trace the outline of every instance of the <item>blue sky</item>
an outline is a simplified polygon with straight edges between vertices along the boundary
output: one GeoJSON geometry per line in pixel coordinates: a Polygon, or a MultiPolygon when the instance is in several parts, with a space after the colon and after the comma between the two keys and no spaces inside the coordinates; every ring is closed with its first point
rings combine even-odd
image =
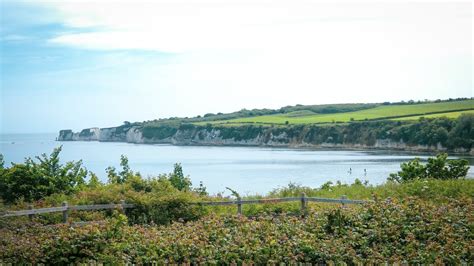
{"type": "Polygon", "coordinates": [[[472,6],[470,2],[453,4],[445,3],[432,4],[424,3],[331,4],[315,2],[293,1],[270,3],[266,1],[120,1],[85,1],[34,2],[1,0],[0,42],[1,46],[1,120],[0,133],[55,132],[66,127],[75,130],[96,126],[101,127],[114,126],[126,121],[139,121],[172,116],[193,116],[210,112],[227,112],[248,108],[276,108],[287,105],[353,102],[375,102],[473,96],[472,75],[472,6]]]}

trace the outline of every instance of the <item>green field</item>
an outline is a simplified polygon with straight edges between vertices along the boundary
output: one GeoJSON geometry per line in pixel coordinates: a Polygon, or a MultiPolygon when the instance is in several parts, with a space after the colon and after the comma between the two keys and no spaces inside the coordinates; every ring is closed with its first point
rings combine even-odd
{"type": "Polygon", "coordinates": [[[445,117],[449,118],[454,119],[458,118],[461,114],[474,114],[474,110],[469,110],[467,111],[449,112],[433,114],[428,115],[412,116],[407,117],[395,118],[392,120],[417,120],[422,117],[427,118],[432,118],[445,117]]]}
{"type": "Polygon", "coordinates": [[[422,116],[425,117],[438,117],[445,116],[451,118],[456,118],[461,114],[467,112],[471,113],[474,112],[474,100],[459,101],[435,103],[399,105],[383,105],[368,109],[358,111],[341,113],[327,114],[318,114],[307,111],[299,111],[283,114],[259,116],[225,120],[221,120],[209,122],[201,122],[197,124],[219,124],[226,123],[231,124],[252,123],[275,124],[284,124],[288,122],[290,124],[314,124],[321,123],[344,122],[368,120],[383,119],[415,120],[422,116]]]}

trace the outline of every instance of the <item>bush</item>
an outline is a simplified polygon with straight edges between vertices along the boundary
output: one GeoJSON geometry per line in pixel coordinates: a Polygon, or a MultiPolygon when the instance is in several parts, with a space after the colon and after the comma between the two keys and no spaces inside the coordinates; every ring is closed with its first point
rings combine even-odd
{"type": "MultiPolygon", "coordinates": [[[[193,191],[180,191],[172,185],[170,181],[164,176],[156,178],[143,179],[138,176],[132,176],[123,184],[113,183],[96,187],[84,187],[79,191],[72,195],[54,194],[45,198],[41,203],[37,203],[37,207],[54,206],[59,206],[63,201],[67,201],[71,205],[105,204],[112,203],[118,203],[122,200],[130,204],[134,204],[134,208],[126,209],[126,213],[129,218],[130,223],[142,223],[167,224],[173,221],[181,220],[186,221],[197,219],[206,213],[205,209],[193,203],[201,201],[201,194],[193,191]]],[[[78,217],[83,217],[83,213],[70,213],[72,218],[78,217]]],[[[112,211],[100,211],[107,216],[111,215],[112,211]]]]}
{"type": "Polygon", "coordinates": [[[428,178],[441,179],[454,179],[465,178],[469,169],[469,165],[468,161],[463,159],[451,160],[447,160],[448,155],[444,153],[445,154],[439,154],[433,158],[429,158],[426,165],[421,164],[419,158],[401,164],[401,171],[395,174],[395,173],[390,174],[389,180],[401,183],[417,179],[424,179],[428,178]]]}
{"type": "Polygon", "coordinates": [[[181,164],[177,163],[174,166],[174,172],[170,174],[168,179],[174,187],[181,191],[189,191],[191,188],[192,183],[191,182],[190,178],[184,176],[181,164]]]}
{"type": "Polygon", "coordinates": [[[375,186],[367,184],[352,184],[348,185],[339,183],[333,184],[329,182],[321,186],[321,188],[312,188],[291,184],[285,187],[274,190],[269,194],[269,197],[299,197],[303,191],[309,197],[339,198],[344,194],[350,199],[396,198],[402,200],[408,197],[416,197],[428,201],[439,203],[443,203],[451,199],[459,199],[465,197],[470,197],[474,198],[474,179],[416,179],[409,182],[400,183],[396,182],[388,182],[384,184],[375,186]]]}
{"type": "Polygon", "coordinates": [[[36,157],[37,162],[30,158],[25,159],[24,164],[14,164],[9,168],[5,168],[1,167],[0,174],[0,197],[6,202],[13,202],[20,199],[28,201],[38,200],[54,193],[61,193],[70,194],[76,190],[79,186],[85,184],[85,178],[88,173],[86,169],[82,167],[82,161],[74,162],[75,161],[68,162],[64,165],[59,162],[59,155],[63,146],[59,146],[48,156],[45,154],[36,157]]]}
{"type": "Polygon", "coordinates": [[[185,223],[175,222],[167,226],[128,226],[124,217],[117,214],[109,222],[90,224],[79,227],[60,225],[54,227],[30,226],[18,230],[0,229],[0,263],[27,264],[31,263],[72,264],[97,262],[107,264],[248,264],[257,265],[283,263],[288,264],[303,263],[326,264],[447,264],[451,265],[468,264],[474,260],[472,225],[474,211],[472,198],[451,200],[442,206],[418,199],[408,198],[402,201],[378,201],[354,208],[334,208],[318,213],[310,212],[305,219],[289,216],[249,218],[238,216],[225,217],[207,216],[197,221],[185,223]]]}
{"type": "Polygon", "coordinates": [[[131,209],[127,209],[126,213],[131,223],[146,224],[169,224],[173,221],[191,221],[202,217],[206,213],[205,209],[200,206],[192,203],[199,201],[197,197],[189,193],[181,192],[176,191],[176,192],[160,196],[154,195],[150,193],[141,197],[128,201],[136,206],[131,209]]]}

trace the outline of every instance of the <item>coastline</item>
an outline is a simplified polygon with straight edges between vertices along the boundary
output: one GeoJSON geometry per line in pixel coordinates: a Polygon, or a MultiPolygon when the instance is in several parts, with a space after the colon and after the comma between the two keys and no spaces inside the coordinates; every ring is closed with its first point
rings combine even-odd
{"type": "Polygon", "coordinates": [[[206,147],[245,147],[268,148],[275,148],[293,150],[324,151],[378,151],[382,152],[384,151],[392,153],[395,152],[401,152],[407,154],[434,155],[443,152],[445,152],[451,155],[474,156],[474,151],[465,151],[441,149],[437,149],[413,146],[407,146],[411,148],[392,148],[362,145],[342,144],[330,145],[326,144],[322,145],[306,144],[252,144],[232,143],[234,144],[222,143],[200,143],[196,142],[190,143],[174,143],[170,141],[152,142],[135,142],[111,140],[59,140],[56,138],[56,142],[96,142],[125,143],[139,145],[163,145],[180,146],[187,147],[185,146],[206,147]]]}

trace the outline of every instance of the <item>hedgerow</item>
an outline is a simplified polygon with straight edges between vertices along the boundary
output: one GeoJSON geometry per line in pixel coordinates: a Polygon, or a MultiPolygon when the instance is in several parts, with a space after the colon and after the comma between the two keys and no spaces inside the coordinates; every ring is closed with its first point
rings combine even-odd
{"type": "Polygon", "coordinates": [[[175,222],[167,226],[141,225],[127,225],[126,216],[118,215],[104,223],[94,223],[83,226],[57,225],[48,227],[31,224],[25,227],[0,229],[0,263],[85,263],[93,261],[108,264],[136,263],[141,264],[154,262],[158,264],[177,263],[208,264],[253,264],[294,263],[299,262],[349,264],[364,263],[465,264],[474,262],[474,207],[472,198],[451,199],[445,204],[441,205],[415,198],[408,198],[404,200],[380,200],[357,207],[336,207],[318,212],[311,211],[306,218],[294,216],[263,216],[256,218],[248,218],[244,216],[225,216],[211,215],[192,222],[175,222]]]}

